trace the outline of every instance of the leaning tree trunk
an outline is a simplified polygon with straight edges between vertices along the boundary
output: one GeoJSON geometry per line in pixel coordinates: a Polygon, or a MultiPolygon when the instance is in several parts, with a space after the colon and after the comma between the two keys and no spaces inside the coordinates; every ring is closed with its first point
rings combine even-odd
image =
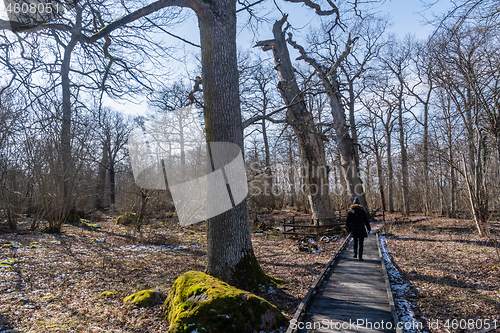
{"type": "Polygon", "coordinates": [[[348,194],[351,201],[356,197],[358,197],[362,205],[368,209],[363,186],[359,173],[359,169],[357,153],[355,143],[349,133],[349,129],[346,123],[345,112],[341,100],[340,88],[336,71],[339,65],[349,53],[354,40],[349,39],[345,50],[336,61],[336,65],[331,68],[326,68],[318,63],[316,60],[308,56],[304,48],[293,41],[290,38],[286,41],[301,53],[300,59],[302,59],[311,65],[315,70],[322,83],[329,98],[333,123],[333,127],[335,131],[337,144],[340,155],[342,168],[343,168],[345,180],[347,184],[348,194]]]}
{"type": "Polygon", "coordinates": [[[345,180],[347,184],[348,195],[352,201],[356,197],[358,197],[362,205],[366,208],[368,208],[362,181],[359,174],[359,166],[357,163],[358,158],[357,157],[355,144],[349,133],[347,125],[346,127],[345,117],[338,92],[331,89],[329,93],[331,110],[334,121],[334,127],[341,159],[341,163],[344,173],[345,180]]]}
{"type": "Polygon", "coordinates": [[[351,136],[354,143],[355,154],[356,164],[359,169],[359,159],[358,138],[357,129],[355,119],[355,102],[356,100],[354,90],[354,82],[351,80],[348,81],[349,103],[349,123],[351,132],[351,136]]]}
{"type": "Polygon", "coordinates": [[[303,175],[306,194],[311,208],[312,218],[321,223],[327,222],[323,218],[334,217],[330,194],[328,174],[329,170],[326,164],[325,152],[323,140],[325,137],[318,130],[314,123],[314,119],[312,113],[307,110],[303,95],[298,86],[285,39],[285,32],[281,29],[286,20],[287,16],[285,16],[280,20],[274,23],[273,30],[274,40],[259,42],[256,46],[262,46],[265,51],[272,49],[276,66],[280,80],[278,87],[283,100],[287,106],[287,121],[293,130],[298,142],[303,170],[303,175]]]}
{"type": "MultiPolygon", "coordinates": [[[[237,144],[243,152],[243,130],[239,100],[236,37],[236,1],[230,0],[218,0],[197,3],[198,8],[194,8],[198,16],[200,32],[202,63],[202,72],[204,103],[204,116],[207,142],[228,142],[237,144]]],[[[266,277],[255,257],[251,241],[246,199],[229,211],[207,220],[207,273],[228,283],[249,291],[253,290],[260,284],[266,281],[266,277]]]]}

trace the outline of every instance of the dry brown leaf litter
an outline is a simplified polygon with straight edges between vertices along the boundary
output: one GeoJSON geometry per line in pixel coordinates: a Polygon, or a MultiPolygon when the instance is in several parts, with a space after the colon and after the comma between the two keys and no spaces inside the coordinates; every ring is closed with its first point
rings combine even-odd
{"type": "MultiPolygon", "coordinates": [[[[472,221],[440,218],[432,218],[425,221],[400,225],[388,228],[387,245],[404,278],[411,283],[415,296],[410,296],[415,305],[415,310],[418,320],[426,324],[425,330],[432,332],[474,332],[480,329],[479,324],[489,318],[491,328],[496,319],[497,329],[490,332],[500,332],[500,258],[494,241],[478,237],[477,232],[472,221]],[[446,322],[450,323],[455,322],[474,320],[474,324],[462,330],[444,327],[446,322]],[[430,323],[439,320],[440,325],[437,329],[430,327],[430,323]]],[[[500,240],[500,226],[498,222],[491,225],[492,237],[500,240]]]]}
{"type": "MultiPolygon", "coordinates": [[[[0,331],[13,328],[23,332],[166,332],[169,324],[161,318],[160,304],[149,308],[139,308],[123,302],[124,297],[139,290],[154,289],[167,293],[177,276],[189,270],[204,270],[206,259],[206,240],[203,226],[181,228],[172,223],[147,226],[142,235],[135,234],[130,227],[118,226],[109,220],[105,222],[98,222],[103,232],[88,231],[74,226],[64,226],[62,235],[54,235],[39,233],[28,233],[19,235],[7,234],[0,235],[0,245],[18,241],[24,247],[17,249],[1,248],[0,260],[15,258],[21,260],[10,269],[0,269],[0,331]],[[105,297],[99,295],[106,290],[117,294],[105,297]],[[29,248],[33,241],[38,243],[39,248],[29,248]]],[[[266,273],[286,281],[280,290],[273,288],[254,291],[279,307],[288,317],[292,316],[298,304],[339,245],[341,241],[316,242],[323,252],[311,254],[297,251],[297,241],[267,234],[253,236],[255,254],[266,273]]]]}

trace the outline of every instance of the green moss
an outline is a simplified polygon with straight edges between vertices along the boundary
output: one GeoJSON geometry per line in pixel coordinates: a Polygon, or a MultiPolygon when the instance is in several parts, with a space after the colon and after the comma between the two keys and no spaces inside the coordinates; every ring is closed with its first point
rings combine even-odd
{"type": "Polygon", "coordinates": [[[97,224],[93,224],[91,223],[87,220],[82,220],[78,225],[83,228],[87,230],[94,231],[101,231],[101,226],[97,224]]]}
{"type": "Polygon", "coordinates": [[[123,302],[130,302],[136,306],[145,307],[153,305],[165,299],[165,297],[161,292],[157,292],[153,290],[143,290],[128,296],[124,298],[123,302]]]}
{"type": "Polygon", "coordinates": [[[103,297],[113,296],[117,294],[115,292],[105,291],[101,293],[100,296],[103,297]]]}
{"type": "Polygon", "coordinates": [[[137,224],[139,219],[139,217],[137,214],[133,213],[125,213],[117,218],[116,220],[116,224],[127,225],[137,224]]]}
{"type": "Polygon", "coordinates": [[[56,299],[57,298],[53,295],[47,295],[42,297],[41,298],[41,299],[51,301],[56,299]]]}
{"type": "Polygon", "coordinates": [[[179,277],[175,282],[171,289],[163,307],[164,318],[170,322],[170,333],[179,332],[207,331],[214,332],[251,332],[257,330],[265,330],[278,327],[286,323],[286,319],[276,307],[260,297],[229,285],[220,280],[202,272],[190,271],[179,277]]]}

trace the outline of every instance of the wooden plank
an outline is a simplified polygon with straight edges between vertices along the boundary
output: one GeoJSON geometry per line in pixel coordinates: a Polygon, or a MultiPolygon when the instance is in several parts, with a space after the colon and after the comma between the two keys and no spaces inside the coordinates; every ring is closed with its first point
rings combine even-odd
{"type": "Polygon", "coordinates": [[[390,319],[387,321],[382,318],[345,318],[343,319],[334,317],[327,315],[315,314],[312,316],[307,316],[307,321],[312,327],[316,322],[316,328],[309,330],[300,330],[300,332],[334,332],[338,333],[340,331],[343,333],[347,332],[377,333],[388,333],[392,330],[387,329],[387,325],[392,326],[392,323],[386,324],[390,319]],[[384,320],[383,326],[380,326],[382,320],[384,320]],[[367,324],[367,320],[372,324],[367,324]],[[360,326],[355,325],[359,322],[360,326]],[[375,323],[379,323],[378,327],[375,323]]]}
{"type": "Polygon", "coordinates": [[[379,294],[383,296],[387,292],[387,288],[381,288],[380,286],[376,288],[362,287],[364,288],[357,288],[353,287],[349,288],[337,288],[329,286],[323,289],[318,292],[319,296],[324,297],[328,297],[333,298],[337,295],[353,295],[353,296],[357,295],[361,296],[371,294],[369,295],[379,294]]]}
{"type": "Polygon", "coordinates": [[[358,308],[346,309],[342,311],[323,308],[314,308],[314,316],[322,315],[328,317],[332,319],[344,321],[356,321],[360,319],[364,319],[366,321],[375,322],[379,322],[383,320],[385,322],[392,322],[390,310],[385,311],[381,310],[373,309],[360,309],[358,308]]]}
{"type": "Polygon", "coordinates": [[[312,309],[322,309],[320,308],[331,309],[333,312],[337,309],[348,309],[357,308],[361,305],[369,309],[373,309],[385,311],[390,311],[390,307],[387,303],[383,302],[362,303],[358,303],[350,301],[332,300],[318,299],[320,300],[315,300],[314,305],[311,305],[309,309],[312,313],[312,309]]]}
{"type": "MultiPolygon", "coordinates": [[[[364,243],[364,256],[365,261],[361,262],[352,258],[353,250],[345,250],[340,253],[328,272],[324,274],[324,278],[320,285],[316,287],[317,291],[315,295],[311,292],[309,303],[308,312],[302,316],[303,320],[313,321],[332,320],[339,322],[346,322],[361,318],[375,323],[383,320],[391,323],[395,327],[392,316],[387,284],[384,274],[384,269],[379,251],[378,238],[370,237],[364,243]]],[[[378,332],[390,332],[386,330],[371,330],[363,328],[358,330],[350,329],[346,330],[342,329],[342,332],[361,332],[365,333],[378,332]]],[[[328,329],[315,329],[309,331],[320,332],[338,332],[338,330],[328,329]]],[[[297,321],[301,316],[293,317],[297,321]]],[[[348,246],[345,241],[342,246],[348,246]]],[[[294,331],[289,328],[288,333],[294,331]]]]}
{"type": "MultiPolygon", "coordinates": [[[[314,293],[323,279],[326,273],[332,264],[342,252],[348,243],[350,239],[350,233],[344,240],[340,248],[336,252],[335,254],[327,264],[322,271],[304,298],[299,305],[296,311],[292,320],[298,321],[301,315],[305,308],[311,300],[314,293]]],[[[285,333],[291,333],[297,331],[290,325],[285,333]]]]}
{"type": "Polygon", "coordinates": [[[335,295],[335,299],[343,301],[347,301],[354,302],[362,304],[366,303],[385,302],[389,303],[388,302],[386,298],[379,301],[374,300],[381,297],[386,295],[382,294],[384,293],[367,293],[369,294],[361,295],[357,295],[355,296],[351,294],[337,294],[335,295]]]}

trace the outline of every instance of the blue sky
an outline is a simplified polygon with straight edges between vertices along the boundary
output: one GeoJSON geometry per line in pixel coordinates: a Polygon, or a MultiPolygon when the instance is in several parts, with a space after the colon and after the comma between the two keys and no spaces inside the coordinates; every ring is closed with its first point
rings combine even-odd
{"type": "MultiPolygon", "coordinates": [[[[394,24],[389,28],[389,32],[395,33],[398,37],[403,37],[408,33],[413,34],[420,39],[424,39],[433,31],[433,27],[425,23],[439,13],[444,13],[450,8],[451,4],[449,0],[440,0],[429,9],[424,1],[418,0],[387,0],[380,4],[376,5],[374,9],[382,15],[390,15],[394,24]]],[[[313,10],[300,4],[276,0],[277,3],[284,12],[289,14],[288,20],[296,30],[294,33],[300,42],[301,35],[304,36],[309,32],[309,27],[313,25],[318,21],[318,17],[313,10]]],[[[262,10],[259,14],[270,12],[267,16],[269,22],[261,25],[256,36],[246,30],[241,28],[246,19],[245,15],[239,14],[240,30],[238,36],[238,47],[242,50],[246,50],[251,49],[254,44],[256,39],[261,40],[272,38],[271,28],[273,22],[281,17],[281,14],[276,10],[269,9],[267,4],[261,8],[262,10]]],[[[180,27],[174,33],[192,42],[199,44],[199,35],[198,26],[193,15],[191,21],[184,24],[180,27]]],[[[131,113],[144,113],[147,109],[147,103],[144,98],[137,107],[132,107],[131,113]]],[[[197,48],[184,44],[182,53],[196,53],[200,51],[197,48]]],[[[186,70],[182,69],[174,75],[175,76],[187,78],[186,70]]],[[[167,37],[173,43],[179,45],[179,41],[173,38],[167,37]]],[[[262,53],[262,57],[271,57],[272,55],[268,53],[262,53]]],[[[114,105],[115,108],[120,108],[120,105],[114,105]]],[[[194,63],[190,71],[195,68],[194,63]]],[[[427,3],[433,0],[425,0],[427,3]]],[[[182,64],[181,68],[187,67],[182,64]]],[[[174,77],[173,80],[178,79],[174,77]]]]}
{"type": "Polygon", "coordinates": [[[419,0],[386,0],[384,4],[379,7],[380,13],[387,13],[391,15],[393,23],[393,26],[389,29],[397,35],[402,36],[406,35],[408,33],[415,34],[417,38],[422,39],[427,37],[433,30],[433,26],[424,24],[426,20],[432,20],[435,16],[446,12],[453,6],[449,0],[440,0],[429,8],[426,4],[431,2],[431,0],[427,0],[423,2],[419,0]]]}
{"type": "MultiPolygon", "coordinates": [[[[408,33],[413,34],[420,39],[424,39],[433,31],[433,27],[425,23],[426,19],[432,19],[436,13],[446,12],[451,6],[450,0],[440,0],[430,8],[426,7],[425,2],[429,3],[435,0],[386,0],[381,4],[376,5],[374,10],[383,15],[390,15],[394,24],[388,30],[402,38],[408,33]]],[[[315,25],[319,19],[313,10],[300,4],[276,0],[276,2],[284,12],[289,14],[289,21],[295,29],[294,36],[299,42],[309,31],[309,27],[315,25]]],[[[271,30],[273,22],[282,16],[273,6],[271,1],[266,1],[260,8],[258,15],[267,14],[268,22],[261,25],[256,36],[244,29],[240,29],[238,37],[238,45],[241,50],[251,49],[256,40],[268,39],[272,37],[271,30]]],[[[192,42],[199,44],[199,33],[196,19],[193,14],[191,20],[180,26],[174,33],[192,42]]],[[[136,106],[124,107],[114,101],[106,101],[108,105],[118,109],[128,109],[127,113],[142,114],[147,110],[147,102],[143,98],[136,106]]],[[[168,42],[181,46],[180,56],[191,53],[196,54],[200,50],[196,48],[182,43],[176,39],[163,35],[158,38],[165,38],[168,42]]],[[[192,72],[197,67],[193,64],[179,66],[180,70],[170,80],[175,81],[182,77],[186,79],[195,73],[187,74],[185,68],[192,72]]],[[[246,15],[242,13],[239,16],[240,28],[246,20],[246,15]]],[[[337,0],[336,4],[342,4],[344,0],[337,0]]],[[[263,57],[272,56],[269,54],[262,54],[263,57]]]]}

